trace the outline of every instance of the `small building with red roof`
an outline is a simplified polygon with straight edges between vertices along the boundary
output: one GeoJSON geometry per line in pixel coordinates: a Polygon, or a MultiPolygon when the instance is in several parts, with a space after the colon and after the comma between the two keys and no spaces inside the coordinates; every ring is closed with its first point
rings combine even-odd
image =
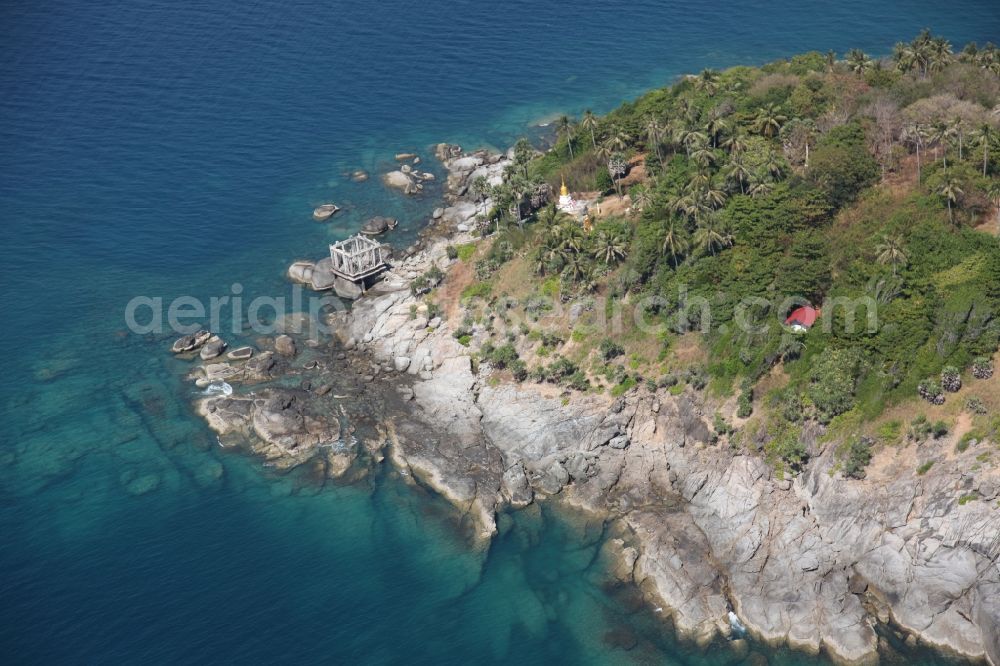
{"type": "Polygon", "coordinates": [[[807,305],[797,308],[790,313],[785,321],[785,325],[792,329],[796,333],[804,333],[810,329],[821,314],[820,310],[807,305]]]}

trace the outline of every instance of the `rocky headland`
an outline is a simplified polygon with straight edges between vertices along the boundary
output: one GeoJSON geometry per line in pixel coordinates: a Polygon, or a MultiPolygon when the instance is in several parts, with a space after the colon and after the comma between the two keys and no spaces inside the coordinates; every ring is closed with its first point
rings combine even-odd
{"type": "MultiPolygon", "coordinates": [[[[468,347],[453,336],[463,317],[432,312],[410,285],[435,265],[447,273],[460,261],[449,257],[448,247],[477,240],[469,234],[484,204],[465,196],[471,180],[481,175],[497,183],[510,155],[470,152],[442,144],[436,153],[448,171],[446,200],[420,243],[395,259],[389,273],[348,311],[331,314],[332,339],[306,339],[291,332],[258,340],[251,350],[219,360],[226,344],[203,332],[178,341],[173,352],[200,361],[190,375],[205,391],[195,407],[226,447],[242,447],[280,470],[307,464],[327,478],[360,475],[386,457],[407,477],[436,491],[454,504],[482,547],[495,535],[497,511],[555,500],[608,522],[621,537],[606,543],[615,576],[638,586],[684,638],[701,643],[732,633],[732,612],[756,639],[827,655],[841,663],[876,663],[885,632],[963,658],[1000,664],[1000,585],[997,502],[1000,474],[969,472],[969,455],[950,453],[922,475],[877,455],[865,480],[844,478],[821,425],[806,433],[812,461],[800,475],[783,479],[751,446],[741,449],[716,442],[710,415],[734,408],[689,387],[682,392],[638,386],[620,397],[513,381],[473,355],[485,339],[481,328],[473,325],[468,347]],[[959,503],[956,490],[976,491],[983,501],[959,503]]],[[[397,155],[407,168],[391,174],[386,183],[405,192],[416,191],[420,178],[409,165],[416,155],[397,155]]],[[[293,265],[288,275],[305,283],[315,279],[311,267],[293,265]]]]}

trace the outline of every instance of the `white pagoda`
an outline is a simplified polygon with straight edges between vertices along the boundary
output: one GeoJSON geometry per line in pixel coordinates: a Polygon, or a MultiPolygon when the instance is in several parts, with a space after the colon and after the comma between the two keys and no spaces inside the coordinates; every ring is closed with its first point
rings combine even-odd
{"type": "Polygon", "coordinates": [[[587,205],[583,202],[575,200],[570,194],[563,177],[559,199],[557,205],[558,210],[573,216],[579,219],[587,215],[587,205]]]}

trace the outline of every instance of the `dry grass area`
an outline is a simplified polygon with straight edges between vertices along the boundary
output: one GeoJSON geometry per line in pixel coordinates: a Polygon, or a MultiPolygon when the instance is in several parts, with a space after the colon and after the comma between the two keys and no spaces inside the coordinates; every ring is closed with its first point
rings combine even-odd
{"type": "MultiPolygon", "coordinates": [[[[916,397],[903,403],[891,407],[865,428],[866,434],[875,437],[893,422],[899,422],[901,437],[895,442],[881,442],[868,469],[868,477],[876,479],[898,476],[898,467],[915,470],[919,465],[929,460],[945,461],[963,459],[971,469],[976,463],[987,464],[994,456],[1000,462],[1000,454],[993,456],[992,451],[999,442],[992,442],[989,448],[979,445],[964,452],[958,451],[957,444],[972,432],[989,432],[991,421],[1000,415],[1000,372],[987,380],[977,380],[967,372],[963,374],[963,386],[958,392],[948,393],[944,405],[933,405],[916,397]],[[942,421],[948,426],[948,435],[916,444],[905,437],[910,425],[918,416],[924,416],[931,423],[942,421]],[[987,409],[986,415],[974,414],[966,410],[966,401],[971,397],[978,397],[987,409]]],[[[998,353],[994,358],[995,366],[1000,358],[998,353]]]]}
{"type": "MultiPolygon", "coordinates": [[[[463,290],[475,281],[475,277],[473,259],[468,262],[458,261],[448,270],[446,278],[440,287],[433,293],[433,301],[438,304],[447,319],[451,321],[461,321],[464,316],[461,304],[461,295],[463,290]]],[[[477,249],[477,254],[483,250],[477,249]]]]}

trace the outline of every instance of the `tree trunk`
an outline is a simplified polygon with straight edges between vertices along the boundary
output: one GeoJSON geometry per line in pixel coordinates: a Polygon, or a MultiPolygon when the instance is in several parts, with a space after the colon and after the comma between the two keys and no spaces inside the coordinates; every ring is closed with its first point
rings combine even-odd
{"type": "Polygon", "coordinates": [[[805,168],[808,169],[809,165],[809,145],[807,141],[805,144],[805,168]]]}
{"type": "Polygon", "coordinates": [[[952,206],[950,197],[948,198],[947,199],[947,203],[949,215],[949,219],[951,224],[954,225],[952,206]]]}
{"type": "Polygon", "coordinates": [[[597,148],[596,144],[596,140],[594,132],[593,127],[591,127],[590,131],[591,133],[593,147],[595,151],[597,148]]]}
{"type": "Polygon", "coordinates": [[[918,184],[921,178],[921,158],[920,145],[918,142],[916,145],[917,164],[918,168],[918,184]]]}
{"type": "Polygon", "coordinates": [[[987,174],[988,154],[988,143],[984,137],[983,163],[983,175],[985,178],[987,174]]]}

